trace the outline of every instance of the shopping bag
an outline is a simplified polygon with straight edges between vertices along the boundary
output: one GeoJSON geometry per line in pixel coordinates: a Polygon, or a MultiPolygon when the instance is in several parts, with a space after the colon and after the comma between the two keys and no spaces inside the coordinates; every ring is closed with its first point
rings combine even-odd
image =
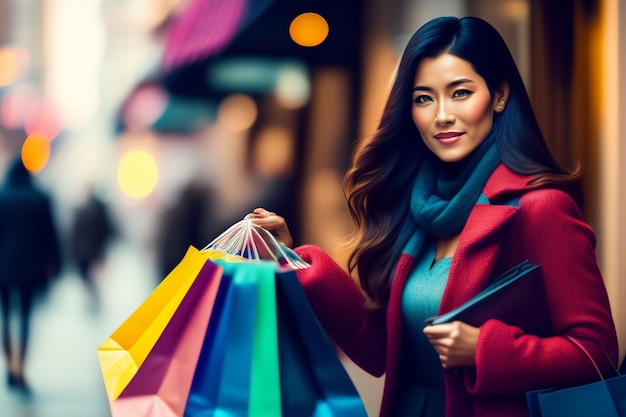
{"type": "Polygon", "coordinates": [[[364,404],[338,356],[336,350],[317,319],[294,272],[278,273],[276,279],[278,314],[280,373],[283,416],[335,417],[342,416],[367,416],[364,404]]]}
{"type": "Polygon", "coordinates": [[[309,265],[278,242],[268,232],[253,225],[248,218],[229,229],[232,233],[199,251],[191,247],[181,262],[142,304],[98,350],[113,417],[202,417],[211,415],[262,417],[270,416],[353,417],[366,415],[358,394],[311,309],[293,271],[309,265]],[[280,284],[282,278],[288,276],[289,284],[280,284]]]}
{"type": "Polygon", "coordinates": [[[110,401],[111,417],[182,417],[206,329],[216,300],[222,274],[221,268],[212,262],[206,262],[153,348],[129,383],[116,399],[110,401]]]}
{"type": "Polygon", "coordinates": [[[98,348],[97,352],[107,394],[110,401],[116,399],[131,380],[152,349],[197,276],[202,267],[212,251],[199,251],[191,246],[180,263],[172,270],[146,299],[98,348]]]}
{"type": "Polygon", "coordinates": [[[310,266],[294,252],[277,242],[270,233],[252,223],[247,215],[204,248],[247,258],[245,264],[220,263],[224,268],[223,280],[230,282],[228,294],[220,312],[211,319],[188,400],[185,417],[197,417],[215,414],[257,417],[266,416],[357,417],[366,415],[364,406],[334,347],[322,329],[293,271],[310,266]],[[248,308],[240,312],[237,301],[244,289],[243,282],[251,292],[257,291],[256,303],[253,308],[252,294],[248,294],[248,308]],[[245,316],[256,312],[256,320],[253,329],[245,316]],[[234,356],[237,351],[237,361],[229,361],[229,354],[234,356]],[[233,322],[240,331],[233,332],[233,322]],[[252,342],[252,351],[248,346],[252,342]]]}
{"type": "Polygon", "coordinates": [[[280,416],[280,384],[278,374],[278,354],[276,346],[277,335],[275,309],[274,274],[276,267],[274,263],[235,263],[218,260],[216,261],[223,269],[222,281],[228,283],[224,296],[224,302],[219,306],[220,311],[213,315],[209,324],[200,356],[196,366],[196,373],[190,390],[184,415],[188,417],[197,417],[211,415],[220,411],[229,416],[280,416]]]}
{"type": "Polygon", "coordinates": [[[581,343],[570,337],[568,339],[582,349],[590,359],[599,375],[601,380],[599,381],[579,386],[559,389],[546,389],[530,391],[526,395],[530,417],[587,417],[591,416],[598,417],[626,417],[626,375],[622,375],[616,370],[617,376],[605,379],[596,363],[581,343]]]}
{"type": "Polygon", "coordinates": [[[598,417],[626,417],[626,375],[619,376],[580,386],[561,389],[549,389],[533,391],[527,393],[528,406],[531,417],[587,417],[591,416],[598,417]]]}
{"type": "Polygon", "coordinates": [[[250,269],[255,271],[258,283],[258,292],[251,373],[250,394],[250,401],[248,409],[248,417],[281,416],[281,384],[279,362],[278,333],[276,282],[275,277],[276,264],[266,262],[260,265],[251,265],[250,269]]]}
{"type": "Polygon", "coordinates": [[[353,417],[366,416],[366,411],[357,391],[339,359],[335,349],[318,322],[294,273],[282,272],[269,262],[237,264],[216,261],[225,269],[221,280],[231,282],[220,312],[212,316],[196,369],[185,412],[185,417],[201,417],[220,412],[230,416],[242,416],[353,417]]]}

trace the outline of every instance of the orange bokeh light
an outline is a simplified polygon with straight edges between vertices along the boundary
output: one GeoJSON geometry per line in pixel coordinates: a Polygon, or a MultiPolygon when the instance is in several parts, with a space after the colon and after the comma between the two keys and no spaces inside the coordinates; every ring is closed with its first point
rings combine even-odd
{"type": "Polygon", "coordinates": [[[289,31],[292,40],[299,45],[309,47],[317,46],[325,40],[329,32],[329,27],[327,21],[319,14],[311,12],[299,14],[290,24],[289,31]]]}
{"type": "Polygon", "coordinates": [[[243,94],[233,94],[223,99],[219,106],[217,120],[219,124],[228,130],[234,132],[242,132],[250,128],[254,124],[257,119],[258,113],[258,109],[254,99],[247,95],[243,94]]]}
{"type": "Polygon", "coordinates": [[[36,135],[31,135],[27,137],[22,146],[21,153],[21,157],[24,165],[27,170],[34,173],[43,169],[46,165],[48,161],[50,153],[50,143],[48,139],[42,136],[36,135]]]}

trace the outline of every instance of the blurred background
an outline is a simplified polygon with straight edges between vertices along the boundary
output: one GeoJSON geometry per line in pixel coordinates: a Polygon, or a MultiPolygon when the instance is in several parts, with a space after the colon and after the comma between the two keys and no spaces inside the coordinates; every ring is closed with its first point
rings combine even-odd
{"type": "MultiPolygon", "coordinates": [[[[598,255],[610,295],[623,350],[626,346],[626,305],[617,301],[626,297],[624,244],[626,221],[618,208],[626,203],[625,146],[620,137],[626,114],[626,83],[621,76],[626,69],[626,3],[613,0],[109,0],[0,0],[0,174],[4,175],[14,157],[21,157],[37,184],[50,198],[61,254],[61,271],[34,303],[25,372],[31,391],[17,392],[0,379],[0,415],[5,416],[52,417],[110,416],[95,349],[141,302],[181,258],[190,244],[200,248],[258,205],[285,216],[297,243],[316,243],[342,263],[346,255],[338,249],[351,227],[342,191],[342,177],[349,164],[354,142],[375,131],[399,55],[411,34],[426,21],[441,15],[475,15],[490,21],[505,38],[521,70],[543,130],[557,159],[567,168],[583,167],[586,177],[585,217],[598,233],[598,255]]],[[[344,360],[372,416],[377,414],[381,380],[368,377],[344,360]]],[[[7,370],[4,361],[0,363],[0,376],[7,370]]]]}

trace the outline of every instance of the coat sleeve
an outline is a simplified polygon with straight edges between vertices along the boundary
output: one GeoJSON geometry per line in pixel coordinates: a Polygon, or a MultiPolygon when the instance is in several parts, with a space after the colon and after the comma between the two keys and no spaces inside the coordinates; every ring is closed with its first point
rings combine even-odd
{"type": "Polygon", "coordinates": [[[607,376],[614,376],[618,352],[616,331],[605,286],[596,260],[594,231],[583,221],[582,215],[573,200],[564,192],[552,189],[531,191],[522,197],[513,227],[507,240],[505,256],[521,254],[540,266],[543,275],[549,314],[545,319],[551,321],[552,335],[546,337],[524,334],[520,329],[492,319],[481,326],[477,348],[475,372],[466,372],[466,385],[471,394],[482,395],[517,393],[549,387],[570,386],[591,382],[600,379],[591,362],[581,350],[563,336],[570,335],[583,344],[607,376]]]}
{"type": "Polygon", "coordinates": [[[375,376],[381,376],[384,372],[386,344],[385,315],[384,309],[373,311],[366,309],[365,304],[366,298],[350,276],[327,254],[318,247],[311,245],[296,247],[295,252],[312,266],[297,271],[298,278],[318,319],[328,334],[350,359],[367,372],[375,376]]]}

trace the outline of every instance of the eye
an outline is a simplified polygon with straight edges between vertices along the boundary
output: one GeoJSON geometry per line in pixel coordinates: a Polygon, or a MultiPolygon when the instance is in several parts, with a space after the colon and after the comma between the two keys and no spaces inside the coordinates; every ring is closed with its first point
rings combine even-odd
{"type": "Polygon", "coordinates": [[[472,93],[473,95],[472,91],[465,89],[460,89],[453,92],[453,98],[463,98],[471,95],[472,93]]]}
{"type": "Polygon", "coordinates": [[[425,104],[433,101],[431,97],[427,95],[419,95],[414,98],[414,102],[417,104],[425,104]]]}

